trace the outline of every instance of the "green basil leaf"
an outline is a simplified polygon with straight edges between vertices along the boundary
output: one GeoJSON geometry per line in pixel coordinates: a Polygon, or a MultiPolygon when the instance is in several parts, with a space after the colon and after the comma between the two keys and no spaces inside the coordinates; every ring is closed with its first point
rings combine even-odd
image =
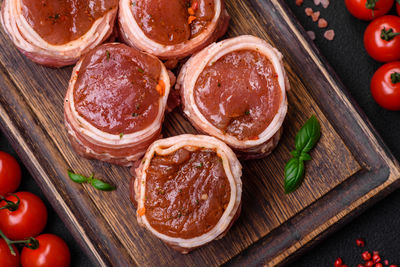
{"type": "Polygon", "coordinates": [[[298,158],[293,158],[286,164],[285,169],[285,175],[284,186],[285,192],[286,194],[290,193],[294,191],[301,185],[304,175],[305,168],[304,167],[304,162],[298,158]]]}
{"type": "Polygon", "coordinates": [[[114,186],[97,179],[92,179],[91,184],[95,189],[103,191],[112,191],[116,189],[116,187],[114,186]]]}
{"type": "Polygon", "coordinates": [[[304,125],[297,134],[296,137],[295,142],[296,150],[301,153],[308,153],[315,145],[319,139],[321,134],[320,124],[317,119],[315,115],[312,115],[311,117],[304,125]]]}
{"type": "Polygon", "coordinates": [[[300,157],[300,152],[296,150],[290,152],[293,157],[298,158],[300,157]]]}
{"type": "Polygon", "coordinates": [[[69,177],[73,182],[81,184],[87,182],[88,180],[88,178],[82,175],[76,174],[70,171],[68,171],[68,175],[69,177]]]}
{"type": "Polygon", "coordinates": [[[307,153],[301,153],[299,157],[300,160],[303,161],[308,161],[312,159],[310,155],[307,153]]]}

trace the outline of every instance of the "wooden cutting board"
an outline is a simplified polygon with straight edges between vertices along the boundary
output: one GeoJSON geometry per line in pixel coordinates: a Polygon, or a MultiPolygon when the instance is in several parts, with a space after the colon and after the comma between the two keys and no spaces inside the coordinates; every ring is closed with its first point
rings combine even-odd
{"type": "MultiPolygon", "coordinates": [[[[240,218],[225,237],[187,255],[179,254],[138,226],[134,208],[129,199],[128,191],[130,178],[129,169],[95,161],[91,161],[78,157],[70,147],[63,122],[63,100],[72,68],[50,69],[32,63],[18,52],[3,31],[0,32],[0,115],[2,128],[48,198],[69,229],[96,266],[211,266],[225,264],[241,266],[262,265],[274,266],[286,263],[302,251],[358,213],[360,209],[399,187],[400,170],[399,165],[382,142],[365,117],[352,103],[343,85],[302,29],[282,0],[226,0],[228,11],[232,17],[228,35],[252,34],[268,40],[284,54],[286,68],[291,82],[291,89],[288,93],[289,111],[284,127],[284,133],[278,148],[266,159],[243,162],[243,210],[240,218]],[[322,125],[322,138],[312,153],[313,161],[307,163],[305,183],[294,193],[286,196],[283,192],[283,169],[293,147],[295,133],[312,114],[316,114],[322,125]],[[117,185],[117,190],[109,193],[99,192],[88,186],[75,184],[67,177],[67,169],[87,175],[94,172],[96,176],[117,185]]],[[[180,110],[167,115],[164,126],[164,136],[196,132],[182,116],[180,110]]]]}

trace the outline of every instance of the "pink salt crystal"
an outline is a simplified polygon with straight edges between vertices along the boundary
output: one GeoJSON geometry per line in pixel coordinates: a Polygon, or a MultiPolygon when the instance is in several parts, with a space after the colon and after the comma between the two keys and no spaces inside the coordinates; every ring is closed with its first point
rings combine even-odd
{"type": "Polygon", "coordinates": [[[316,35],[314,31],[307,31],[307,33],[311,40],[315,40],[316,39],[316,35]]]}
{"type": "Polygon", "coordinates": [[[314,0],[314,4],[317,6],[320,5],[321,1],[322,0],[314,0]]]}
{"type": "Polygon", "coordinates": [[[327,40],[332,41],[335,37],[335,31],[333,30],[327,30],[324,34],[324,36],[327,40]]]}
{"type": "Polygon", "coordinates": [[[318,27],[321,28],[326,28],[328,25],[328,23],[325,19],[321,18],[318,20],[318,27]]]}
{"type": "Polygon", "coordinates": [[[320,15],[320,11],[318,11],[314,12],[311,16],[312,16],[312,19],[315,23],[317,21],[320,15]]]}
{"type": "Polygon", "coordinates": [[[310,8],[306,8],[305,11],[306,15],[309,16],[313,15],[313,10],[310,8]]]}
{"type": "Polygon", "coordinates": [[[296,4],[297,6],[301,6],[303,4],[304,0],[296,0],[296,4]]]}
{"type": "Polygon", "coordinates": [[[326,8],[328,7],[330,3],[329,0],[322,0],[320,1],[323,7],[326,8]]]}

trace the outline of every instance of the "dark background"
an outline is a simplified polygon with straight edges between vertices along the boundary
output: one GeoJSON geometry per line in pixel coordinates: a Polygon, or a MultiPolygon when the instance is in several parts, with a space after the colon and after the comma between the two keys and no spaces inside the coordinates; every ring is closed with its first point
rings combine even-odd
{"type": "MultiPolygon", "coordinates": [[[[317,38],[314,42],[339,75],[355,100],[371,121],[397,159],[400,160],[400,112],[392,112],[384,110],[375,103],[370,94],[369,83],[374,71],[381,65],[368,57],[363,46],[363,33],[368,23],[356,19],[347,12],[343,0],[332,0],[330,5],[326,10],[321,6],[315,7],[312,0],[304,0],[304,4],[300,7],[295,6],[295,0],[285,0],[305,29],[315,31],[317,38]],[[304,11],[305,7],[312,7],[314,11],[321,10],[321,17],[325,18],[329,24],[328,29],[334,29],[336,33],[335,41],[328,41],[323,38],[324,30],[319,29],[316,23],[306,16],[304,11]]],[[[348,266],[357,266],[358,263],[362,263],[361,252],[367,249],[379,251],[383,259],[388,259],[391,264],[400,264],[400,190],[397,190],[382,201],[375,205],[339,231],[332,235],[289,266],[313,266],[333,266],[335,259],[340,256],[348,266]],[[366,249],[359,249],[355,244],[355,240],[361,237],[366,240],[366,249]]],[[[50,204],[46,202],[49,212],[49,220],[45,232],[54,233],[62,237],[69,245],[72,255],[72,266],[92,266],[88,259],[78,247],[62,222],[51,208],[50,204]]],[[[25,168],[23,168],[23,179],[19,191],[29,191],[38,195],[46,201],[44,196],[25,168]]],[[[17,157],[4,135],[0,135],[0,149],[17,157]]]]}

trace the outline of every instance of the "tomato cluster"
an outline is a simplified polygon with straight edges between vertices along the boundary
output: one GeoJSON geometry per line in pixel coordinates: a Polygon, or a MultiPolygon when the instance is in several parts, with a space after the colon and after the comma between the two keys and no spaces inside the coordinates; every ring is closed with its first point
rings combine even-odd
{"type": "Polygon", "coordinates": [[[359,19],[368,21],[381,16],[387,14],[393,6],[395,0],[345,0],[346,7],[352,15],[359,19]]]}
{"type": "Polygon", "coordinates": [[[9,267],[51,267],[53,266],[66,267],[70,266],[70,251],[65,241],[53,234],[40,234],[43,230],[47,222],[47,210],[45,205],[39,197],[29,192],[13,192],[17,190],[21,180],[21,170],[19,164],[11,155],[0,151],[0,266],[9,267]],[[20,254],[15,244],[25,244],[20,254]]]}
{"type": "Polygon", "coordinates": [[[368,26],[364,34],[364,45],[367,52],[373,59],[380,62],[387,63],[377,70],[371,81],[371,93],[376,102],[385,109],[396,111],[400,110],[400,0],[346,0],[345,1],[346,6],[351,14],[360,19],[365,20],[373,20],[368,26]],[[396,1],[396,8],[398,16],[392,15],[386,15],[391,9],[396,1]]]}

